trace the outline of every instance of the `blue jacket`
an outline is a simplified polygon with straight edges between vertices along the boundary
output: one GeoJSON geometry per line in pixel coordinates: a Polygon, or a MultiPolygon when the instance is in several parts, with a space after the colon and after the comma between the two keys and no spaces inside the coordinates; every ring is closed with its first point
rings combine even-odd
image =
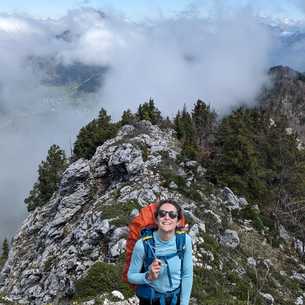
{"type": "MultiPolygon", "coordinates": [[[[134,248],[128,273],[128,278],[129,282],[137,285],[148,284],[158,292],[162,293],[173,290],[179,287],[181,281],[181,288],[180,305],[188,305],[192,288],[193,274],[192,251],[192,244],[190,236],[186,234],[186,239],[183,263],[183,269],[181,274],[181,262],[178,256],[175,256],[168,260],[173,285],[171,289],[167,274],[166,267],[162,265],[159,278],[151,282],[145,278],[145,273],[141,272],[144,260],[145,253],[142,239],[138,240],[134,248]]],[[[176,252],[176,234],[170,240],[166,241],[161,240],[157,231],[154,232],[155,246],[155,254],[158,256],[168,255],[176,252]]]]}

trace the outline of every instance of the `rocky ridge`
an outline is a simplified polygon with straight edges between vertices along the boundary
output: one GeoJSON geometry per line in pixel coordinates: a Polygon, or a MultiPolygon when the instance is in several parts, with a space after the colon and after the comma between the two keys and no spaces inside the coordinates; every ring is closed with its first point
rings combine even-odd
{"type": "Polygon", "coordinates": [[[271,82],[270,86],[265,88],[259,98],[260,102],[264,109],[272,113],[275,119],[279,117],[279,115],[284,115],[287,117],[290,128],[298,133],[299,138],[305,143],[305,122],[304,118],[305,110],[305,75],[286,66],[275,66],[269,70],[269,74],[271,82]]]}
{"type": "Polygon", "coordinates": [[[193,303],[201,304],[201,300],[213,297],[222,289],[224,297],[231,304],[247,304],[236,302],[245,299],[245,292],[259,304],[302,304],[305,300],[305,268],[295,249],[301,242],[294,239],[286,229],[281,227],[280,243],[275,248],[270,241],[271,229],[263,223],[257,206],[251,206],[245,198],[239,198],[228,188],[218,190],[205,180],[205,169],[195,161],[179,159],[180,148],[173,130],[162,130],[146,121],[142,121],[135,126],[127,125],[121,128],[117,136],[100,146],[91,160],[80,159],[70,165],[64,173],[58,190],[46,206],[37,208],[27,218],[15,238],[7,261],[1,272],[0,280],[1,292],[7,295],[10,301],[20,304],[70,304],[73,300],[74,304],[137,304],[136,297],[123,300],[125,296],[113,287],[109,287],[108,294],[104,295],[105,291],[100,291],[98,296],[92,297],[85,301],[72,299],[79,293],[78,282],[89,274],[93,267],[99,262],[110,264],[117,263],[124,252],[128,230],[129,214],[136,213],[138,209],[159,196],[163,199],[172,198],[178,201],[184,208],[190,227],[190,233],[193,241],[195,274],[193,296],[193,303]]]}

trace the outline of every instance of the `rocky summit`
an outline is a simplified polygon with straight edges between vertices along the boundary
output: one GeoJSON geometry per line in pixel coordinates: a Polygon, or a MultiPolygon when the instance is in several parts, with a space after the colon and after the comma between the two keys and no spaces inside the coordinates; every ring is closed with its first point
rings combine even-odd
{"type": "Polygon", "coordinates": [[[194,258],[194,281],[192,297],[192,304],[305,304],[305,266],[302,261],[303,244],[282,225],[275,229],[262,218],[258,206],[248,203],[246,198],[239,197],[227,187],[218,190],[205,178],[206,170],[197,161],[180,159],[181,148],[172,129],[163,130],[147,121],[142,121],[133,125],[124,125],[116,136],[98,147],[91,160],[80,159],[70,164],[62,176],[59,188],[46,205],[37,208],[29,214],[15,238],[7,260],[1,272],[0,282],[2,295],[1,304],[122,304],[138,304],[133,292],[120,283],[121,268],[130,218],[148,203],[160,199],[173,198],[183,206],[189,225],[189,233],[193,239],[194,258]],[[273,234],[278,234],[278,244],[271,243],[273,234]]]}
{"type": "Polygon", "coordinates": [[[305,127],[304,123],[305,105],[305,75],[286,66],[275,66],[270,69],[269,72],[270,81],[269,86],[266,86],[260,95],[259,99],[264,109],[271,113],[275,119],[281,115],[286,115],[290,127],[293,130],[297,131],[299,136],[304,143],[305,141],[305,127]]]}

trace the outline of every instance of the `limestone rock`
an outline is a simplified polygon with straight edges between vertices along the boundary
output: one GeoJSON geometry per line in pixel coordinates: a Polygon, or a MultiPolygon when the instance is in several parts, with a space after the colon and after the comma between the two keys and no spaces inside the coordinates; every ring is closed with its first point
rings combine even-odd
{"type": "Polygon", "coordinates": [[[220,238],[220,244],[226,247],[234,249],[239,246],[240,242],[240,240],[237,232],[236,231],[227,229],[224,233],[220,238]]]}

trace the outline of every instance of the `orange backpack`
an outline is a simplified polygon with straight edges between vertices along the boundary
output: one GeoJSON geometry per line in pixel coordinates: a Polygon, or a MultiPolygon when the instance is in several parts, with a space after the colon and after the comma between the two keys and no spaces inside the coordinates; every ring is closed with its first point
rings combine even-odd
{"type": "MultiPolygon", "coordinates": [[[[148,228],[157,228],[155,220],[155,212],[158,206],[158,203],[151,203],[139,210],[139,214],[133,218],[129,225],[129,233],[126,245],[125,261],[124,265],[122,278],[124,282],[128,282],[127,274],[129,269],[132,253],[136,242],[140,238],[142,230],[148,228]]],[[[183,216],[179,221],[179,227],[186,228],[186,222],[183,216]]]]}

